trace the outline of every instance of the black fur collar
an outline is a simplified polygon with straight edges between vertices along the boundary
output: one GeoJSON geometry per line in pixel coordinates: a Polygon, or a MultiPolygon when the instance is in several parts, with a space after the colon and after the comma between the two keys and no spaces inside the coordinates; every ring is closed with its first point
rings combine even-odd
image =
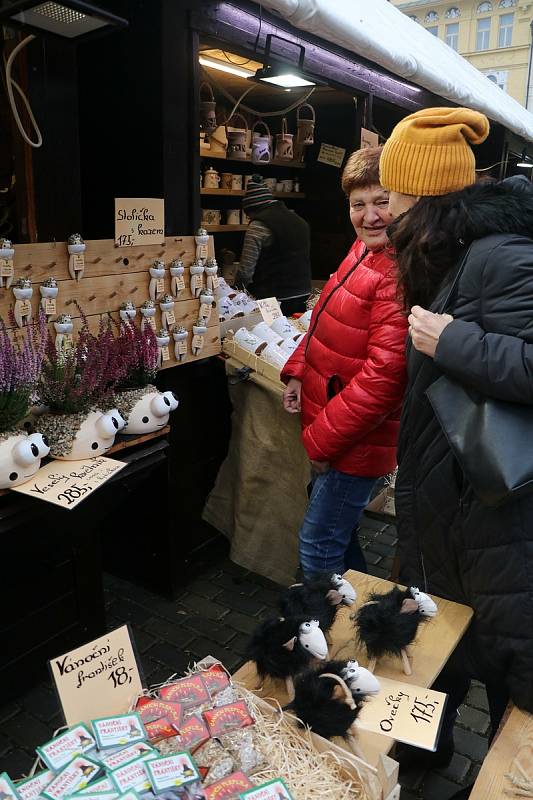
{"type": "Polygon", "coordinates": [[[441,211],[445,212],[449,222],[453,221],[454,235],[468,242],[493,234],[503,233],[524,235],[533,238],[533,185],[523,176],[516,176],[497,183],[475,184],[457,192],[449,194],[441,199],[442,204],[441,211]]]}

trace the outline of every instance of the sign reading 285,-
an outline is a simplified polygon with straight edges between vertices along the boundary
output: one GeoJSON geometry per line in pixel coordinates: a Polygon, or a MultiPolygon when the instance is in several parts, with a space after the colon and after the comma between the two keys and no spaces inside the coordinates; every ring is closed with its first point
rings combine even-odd
{"type": "Polygon", "coordinates": [[[124,625],[103,636],[67,653],[50,660],[49,664],[60,699],[66,721],[69,726],[81,722],[88,722],[92,719],[127,712],[134,696],[141,693],[143,688],[137,661],[128,626],[124,625]]]}

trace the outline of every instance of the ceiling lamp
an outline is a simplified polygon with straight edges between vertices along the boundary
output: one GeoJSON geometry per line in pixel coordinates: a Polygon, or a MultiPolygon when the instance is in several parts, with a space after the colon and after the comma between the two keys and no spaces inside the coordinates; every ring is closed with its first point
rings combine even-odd
{"type": "Polygon", "coordinates": [[[521,160],[515,165],[519,168],[532,169],[533,167],[533,161],[530,160],[527,154],[526,149],[522,150],[521,160]]]}
{"type": "Polygon", "coordinates": [[[71,39],[82,37],[95,31],[113,27],[123,28],[128,26],[128,21],[82,0],[62,0],[62,2],[38,2],[38,0],[0,0],[0,23],[5,24],[12,24],[25,27],[41,33],[48,33],[71,39]]]}
{"type": "Polygon", "coordinates": [[[246,69],[241,66],[226,62],[207,56],[200,55],[199,59],[199,63],[204,66],[222,71],[234,75],[245,78],[250,78],[254,75],[253,71],[246,69]]]}
{"type": "Polygon", "coordinates": [[[251,79],[257,82],[271,84],[286,89],[311,86],[315,86],[319,81],[305,74],[303,69],[304,65],[305,51],[305,47],[294,42],[272,34],[268,34],[266,38],[266,43],[264,57],[265,62],[271,62],[258,69],[251,79]],[[271,57],[271,44],[273,38],[286,42],[299,48],[300,54],[297,67],[276,61],[276,57],[271,57]]]}

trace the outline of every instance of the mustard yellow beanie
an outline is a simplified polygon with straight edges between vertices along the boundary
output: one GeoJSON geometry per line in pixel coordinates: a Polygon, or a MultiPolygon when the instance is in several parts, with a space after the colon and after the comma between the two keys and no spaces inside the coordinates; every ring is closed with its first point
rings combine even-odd
{"type": "Polygon", "coordinates": [[[396,125],[385,145],[380,160],[380,181],[382,186],[390,191],[416,196],[429,196],[442,195],[461,189],[475,182],[475,159],[470,144],[481,144],[489,134],[489,122],[485,114],[466,108],[428,108],[407,116],[396,125]]]}

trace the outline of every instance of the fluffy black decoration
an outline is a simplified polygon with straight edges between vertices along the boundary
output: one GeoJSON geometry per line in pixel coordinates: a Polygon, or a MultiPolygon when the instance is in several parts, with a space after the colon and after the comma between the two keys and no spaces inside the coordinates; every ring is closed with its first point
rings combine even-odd
{"type": "Polygon", "coordinates": [[[299,616],[281,619],[275,618],[263,621],[255,630],[250,639],[247,650],[247,658],[255,662],[257,671],[260,677],[270,676],[278,678],[284,678],[295,675],[309,665],[314,658],[297,640],[292,651],[283,646],[287,642],[294,636],[298,637],[300,625],[308,620],[309,616],[299,616]]]}
{"type": "Polygon", "coordinates": [[[401,613],[402,602],[407,599],[413,599],[409,590],[402,591],[398,587],[394,587],[391,591],[385,594],[371,594],[368,601],[377,601],[367,605],[363,605],[354,616],[359,639],[366,647],[369,658],[379,658],[386,654],[400,656],[403,649],[415,640],[419,624],[427,619],[417,611],[413,613],[401,613]]]}
{"type": "Polygon", "coordinates": [[[332,627],[339,605],[335,606],[326,598],[327,593],[333,589],[331,581],[332,574],[328,573],[312,579],[304,580],[303,584],[287,588],[281,597],[279,605],[281,613],[286,617],[306,615],[310,618],[317,619],[324,634],[332,627]]]}
{"type": "Polygon", "coordinates": [[[292,709],[301,722],[308,726],[316,733],[327,739],[337,736],[346,737],[349,729],[355,720],[365,699],[360,696],[353,698],[356,705],[353,710],[343,701],[333,696],[336,688],[340,685],[331,678],[320,678],[320,674],[327,673],[335,674],[342,678],[341,672],[347,665],[347,661],[330,661],[323,664],[316,670],[308,670],[298,676],[295,680],[295,698],[288,708],[292,709]]]}

